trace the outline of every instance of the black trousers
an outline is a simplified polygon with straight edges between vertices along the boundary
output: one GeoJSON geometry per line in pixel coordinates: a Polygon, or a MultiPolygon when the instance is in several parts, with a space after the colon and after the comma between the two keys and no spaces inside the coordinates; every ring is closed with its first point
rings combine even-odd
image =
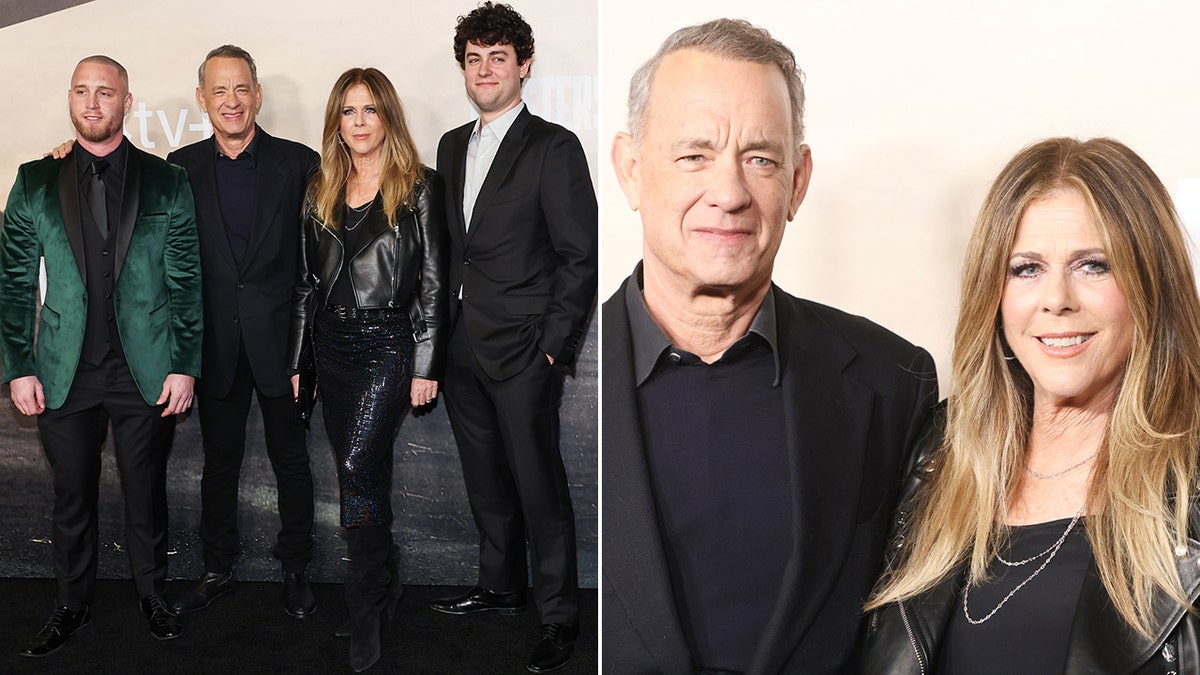
{"type": "Polygon", "coordinates": [[[206,571],[225,573],[232,568],[240,547],[237,521],[239,480],[246,444],[246,427],[252,395],[256,392],[263,420],[266,450],[277,481],[277,506],[281,526],[273,553],[281,561],[284,572],[303,572],[311,557],[314,510],[313,486],[304,426],[297,422],[293,400],[290,396],[268,397],[257,390],[243,344],[230,392],[222,399],[196,395],[205,457],[201,486],[202,510],[200,532],[206,571]]]}
{"type": "Polygon", "coordinates": [[[123,358],[111,353],[97,366],[80,363],[66,401],[60,408],[45,410],[37,419],[44,451],[52,469],[55,494],[53,514],[54,569],[58,585],[58,604],[77,610],[91,603],[94,591],[98,550],[98,501],[101,450],[111,420],[114,452],[124,495],[126,519],[125,547],[129,557],[131,572],[139,597],[162,592],[167,572],[167,536],[166,467],[175,427],[175,417],[161,418],[162,406],[151,406],[144,401],[123,358]]]}
{"type": "Polygon", "coordinates": [[[559,449],[559,410],[563,372],[540,353],[516,376],[500,382],[487,377],[473,355],[463,320],[452,331],[445,374],[445,391],[447,410],[460,455],[469,502],[480,537],[479,586],[495,592],[506,592],[525,588],[527,582],[526,541],[528,537],[535,600],[543,623],[577,623],[579,611],[575,522],[566,475],[559,449]]]}

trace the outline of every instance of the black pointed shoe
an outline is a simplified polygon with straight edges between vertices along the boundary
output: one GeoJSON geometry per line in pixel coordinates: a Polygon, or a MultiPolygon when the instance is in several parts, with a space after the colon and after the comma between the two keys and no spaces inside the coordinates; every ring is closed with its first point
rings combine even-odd
{"type": "Polygon", "coordinates": [[[61,647],[71,634],[90,623],[91,619],[89,609],[85,606],[82,610],[72,611],[63,606],[56,608],[47,622],[34,639],[28,642],[20,654],[27,657],[44,657],[61,647]]]}
{"type": "Polygon", "coordinates": [[[539,673],[553,671],[567,664],[573,650],[574,643],[578,636],[579,632],[578,624],[543,624],[542,629],[542,634],[532,651],[527,667],[530,672],[539,673]]]}
{"type": "Polygon", "coordinates": [[[151,634],[158,640],[169,640],[179,637],[182,632],[182,623],[176,613],[171,610],[160,593],[142,597],[140,604],[141,612],[148,622],[151,634]]]}
{"type": "Polygon", "coordinates": [[[316,600],[304,573],[289,573],[285,572],[283,576],[283,599],[285,611],[289,616],[298,619],[304,619],[314,614],[316,607],[316,600]]]}
{"type": "Polygon", "coordinates": [[[208,607],[214,599],[233,590],[235,582],[232,571],[228,571],[223,574],[211,572],[206,572],[193,587],[180,594],[172,604],[172,608],[175,612],[182,613],[194,612],[208,607]]]}
{"type": "Polygon", "coordinates": [[[430,603],[430,608],[436,611],[449,614],[460,615],[486,611],[496,611],[502,614],[518,614],[524,610],[526,603],[524,589],[505,593],[496,593],[479,587],[475,587],[463,595],[443,599],[435,600],[430,603]]]}

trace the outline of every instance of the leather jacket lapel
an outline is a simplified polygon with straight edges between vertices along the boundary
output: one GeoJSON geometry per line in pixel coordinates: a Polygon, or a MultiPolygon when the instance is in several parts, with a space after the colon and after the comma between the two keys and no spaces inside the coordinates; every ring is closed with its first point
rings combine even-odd
{"type": "Polygon", "coordinates": [[[82,280],[86,286],[86,257],[84,249],[79,197],[79,184],[76,163],[78,154],[72,154],[69,159],[60,162],[58,189],[62,219],[74,258],[82,280]]]}

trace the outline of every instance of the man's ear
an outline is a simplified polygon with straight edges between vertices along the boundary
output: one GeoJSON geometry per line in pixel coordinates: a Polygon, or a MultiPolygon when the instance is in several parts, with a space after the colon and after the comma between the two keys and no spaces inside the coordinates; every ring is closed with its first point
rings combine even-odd
{"type": "Polygon", "coordinates": [[[795,163],[794,171],[792,179],[793,183],[788,216],[788,221],[792,220],[806,195],[813,169],[810,147],[803,143],[798,151],[800,155],[795,163]]]}
{"type": "Polygon", "coordinates": [[[630,134],[625,132],[620,132],[614,138],[611,153],[611,159],[618,181],[631,209],[637,211],[640,205],[640,160],[636,143],[630,134]]]}

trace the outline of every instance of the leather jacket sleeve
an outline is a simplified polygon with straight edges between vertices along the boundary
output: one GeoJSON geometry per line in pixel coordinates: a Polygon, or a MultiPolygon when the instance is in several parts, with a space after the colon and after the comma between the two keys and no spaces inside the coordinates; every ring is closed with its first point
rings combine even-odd
{"type": "Polygon", "coordinates": [[[413,323],[415,344],[413,356],[413,377],[436,380],[440,379],[445,357],[445,348],[448,337],[448,257],[449,249],[445,209],[444,182],[436,172],[426,167],[423,184],[416,195],[414,209],[416,232],[421,248],[419,280],[409,310],[413,323]]]}
{"type": "Polygon", "coordinates": [[[295,375],[298,371],[305,336],[311,331],[312,325],[314,293],[316,280],[310,269],[307,252],[311,235],[309,229],[314,220],[309,217],[312,207],[310,197],[306,196],[300,217],[299,242],[297,249],[297,269],[292,306],[287,357],[288,375],[295,375]]]}

